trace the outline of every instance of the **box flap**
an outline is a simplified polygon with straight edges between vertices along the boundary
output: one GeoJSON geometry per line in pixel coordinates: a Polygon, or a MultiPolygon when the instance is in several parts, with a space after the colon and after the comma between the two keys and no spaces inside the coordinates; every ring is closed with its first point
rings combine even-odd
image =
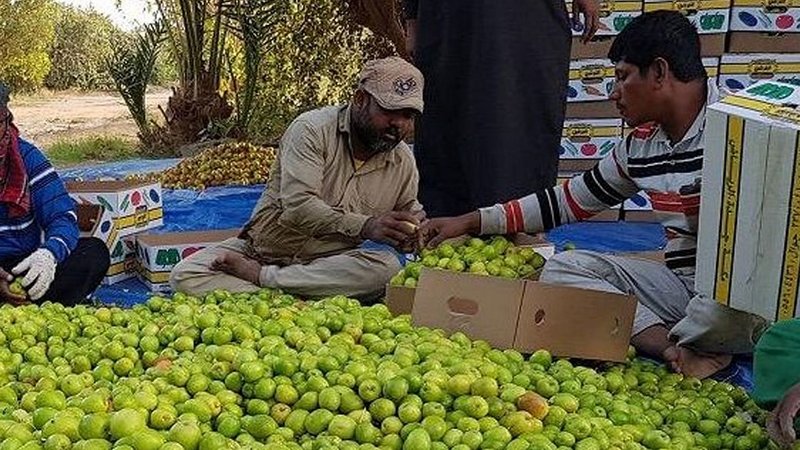
{"type": "Polygon", "coordinates": [[[452,332],[460,331],[474,339],[482,339],[497,347],[508,348],[513,346],[517,319],[525,283],[524,281],[435,270],[424,269],[418,285],[412,312],[412,322],[417,326],[424,326],[443,329],[452,332]]]}
{"type": "Polygon", "coordinates": [[[745,89],[739,91],[726,97],[714,104],[710,108],[723,113],[734,115],[772,125],[782,126],[800,130],[800,91],[800,86],[772,81],[761,81],[745,89]]]}
{"type": "Polygon", "coordinates": [[[92,234],[99,224],[103,214],[104,209],[101,205],[77,204],[76,207],[76,213],[78,220],[78,227],[80,232],[92,234]]]}
{"type": "Polygon", "coordinates": [[[405,314],[411,314],[414,304],[416,289],[402,286],[393,286],[389,285],[386,290],[385,303],[390,311],[395,316],[405,314]]]}
{"type": "Polygon", "coordinates": [[[555,285],[540,282],[528,281],[525,287],[515,341],[515,349],[524,352],[531,352],[541,348],[547,349],[555,355],[619,362],[625,361],[631,335],[636,303],[635,297],[555,285]]]}
{"type": "Polygon", "coordinates": [[[229,238],[236,237],[239,233],[241,229],[228,229],[224,230],[183,232],[137,235],[137,241],[138,245],[146,247],[169,246],[200,243],[214,243],[223,241],[229,238]]]}
{"type": "Polygon", "coordinates": [[[114,192],[123,191],[139,187],[149,186],[159,184],[158,182],[138,180],[117,180],[101,181],[94,180],[90,181],[70,181],[66,182],[66,187],[69,192],[76,193],[109,192],[114,192]]]}

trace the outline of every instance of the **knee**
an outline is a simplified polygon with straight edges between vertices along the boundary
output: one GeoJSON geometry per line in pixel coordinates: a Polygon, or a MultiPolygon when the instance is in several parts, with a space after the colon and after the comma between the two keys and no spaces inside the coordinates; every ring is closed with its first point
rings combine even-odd
{"type": "Polygon", "coordinates": [[[376,264],[376,277],[380,279],[382,286],[389,282],[392,277],[400,271],[403,267],[398,259],[397,255],[389,251],[381,251],[379,257],[381,264],[376,264]]]}
{"type": "Polygon", "coordinates": [[[541,281],[552,282],[558,280],[558,275],[566,271],[573,271],[577,268],[586,265],[588,261],[594,259],[594,253],[581,250],[571,250],[555,254],[548,259],[543,268],[540,278],[541,281]]]}
{"type": "Polygon", "coordinates": [[[82,257],[91,262],[91,270],[93,274],[105,275],[107,273],[110,266],[110,252],[104,241],[94,237],[90,237],[88,238],[80,238],[78,244],[82,257]]]}

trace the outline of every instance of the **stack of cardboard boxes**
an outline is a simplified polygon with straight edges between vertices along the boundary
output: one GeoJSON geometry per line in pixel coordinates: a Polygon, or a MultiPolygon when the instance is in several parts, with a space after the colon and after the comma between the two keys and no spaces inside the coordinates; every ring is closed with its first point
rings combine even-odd
{"type": "Polygon", "coordinates": [[[238,230],[224,230],[152,234],[146,233],[163,225],[162,189],[160,184],[146,181],[76,181],[67,183],[67,189],[76,203],[82,234],[99,238],[107,244],[111,259],[109,270],[103,281],[103,285],[111,285],[137,276],[152,291],[169,291],[169,274],[177,263],[196,252],[228,238],[236,236],[238,230]]]}
{"type": "Polygon", "coordinates": [[[800,0],[733,0],[731,15],[731,28],[727,52],[722,58],[720,70],[720,86],[731,91],[737,91],[745,88],[760,80],[770,80],[795,84],[800,83],[800,0]]]}
{"type": "Polygon", "coordinates": [[[162,189],[160,183],[141,181],[74,181],[67,183],[67,189],[78,206],[84,205],[96,205],[100,207],[91,211],[98,211],[97,226],[86,234],[103,239],[109,248],[111,259],[111,264],[106,276],[103,280],[103,285],[110,285],[136,276],[137,271],[135,234],[163,225],[162,189]]]}
{"type": "MultiPolygon", "coordinates": [[[[601,0],[600,5],[600,25],[596,37],[585,45],[580,39],[583,29],[579,24],[574,27],[567,99],[567,113],[562,135],[560,152],[559,181],[563,182],[575,175],[591,168],[601,159],[608,155],[624,136],[624,124],[609,97],[613,89],[615,78],[614,66],[607,56],[613,40],[634,18],[642,13],[644,5],[642,0],[607,1],[601,0]]],[[[622,204],[622,211],[636,211],[624,216],[629,220],[651,220],[649,212],[652,208],[646,193],[640,193],[634,198],[622,204]]],[[[616,220],[624,214],[618,210],[595,217],[600,220],[616,220]]],[[[572,2],[567,2],[568,8],[572,2]]]]}

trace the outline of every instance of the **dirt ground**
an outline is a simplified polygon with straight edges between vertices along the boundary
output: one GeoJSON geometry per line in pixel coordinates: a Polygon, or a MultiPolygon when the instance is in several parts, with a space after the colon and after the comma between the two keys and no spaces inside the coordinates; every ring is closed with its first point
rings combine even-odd
{"type": "MultiPolygon", "coordinates": [[[[57,141],[65,139],[69,140],[95,136],[113,136],[132,140],[136,139],[137,129],[121,97],[115,93],[100,92],[80,93],[64,93],[42,94],[36,96],[13,98],[10,106],[22,135],[44,148],[57,141]]],[[[167,89],[153,89],[147,96],[147,105],[152,115],[161,115],[157,109],[159,105],[165,107],[171,91],[167,89]]]]}

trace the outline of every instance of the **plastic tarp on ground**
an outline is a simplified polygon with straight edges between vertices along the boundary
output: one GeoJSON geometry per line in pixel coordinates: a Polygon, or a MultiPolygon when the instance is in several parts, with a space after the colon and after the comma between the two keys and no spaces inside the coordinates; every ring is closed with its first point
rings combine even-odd
{"type": "MultiPolygon", "coordinates": [[[[264,189],[264,185],[244,187],[214,187],[201,192],[190,190],[164,190],[163,198],[164,212],[164,226],[147,232],[154,233],[240,228],[249,218],[253,208],[264,189]]],[[[548,237],[560,251],[568,242],[581,249],[609,252],[626,252],[658,250],[664,247],[666,241],[663,229],[660,224],[624,222],[587,222],[562,226],[549,232],[548,237]]],[[[62,170],[59,174],[66,179],[120,179],[132,174],[162,171],[176,164],[180,159],[164,160],[135,160],[62,170]]],[[[145,285],[134,278],[114,285],[101,287],[96,293],[97,300],[122,306],[130,306],[144,301],[151,295],[145,285]]],[[[740,360],[720,377],[750,389],[752,385],[752,366],[747,360],[740,360]]]]}

